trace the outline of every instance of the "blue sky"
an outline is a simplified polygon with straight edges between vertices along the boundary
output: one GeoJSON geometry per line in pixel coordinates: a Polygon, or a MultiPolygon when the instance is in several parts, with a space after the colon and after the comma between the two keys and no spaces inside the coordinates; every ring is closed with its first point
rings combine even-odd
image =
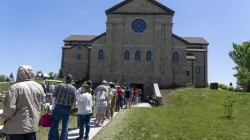
{"type": "MultiPolygon", "coordinates": [[[[122,1],[123,0],[0,0],[0,48],[1,52],[0,57],[0,74],[4,74],[8,75],[12,72],[15,73],[19,65],[24,64],[31,65],[35,71],[40,70],[47,72],[57,72],[60,66],[61,56],[61,48],[63,45],[63,39],[72,34],[84,34],[97,35],[105,32],[106,26],[105,24],[106,20],[105,10],[122,1]]],[[[220,82],[226,84],[236,81],[232,74],[236,73],[232,69],[234,64],[228,56],[228,52],[232,49],[232,42],[239,43],[250,40],[250,20],[249,16],[250,12],[250,0],[244,0],[236,1],[234,0],[157,0],[175,11],[173,32],[180,36],[202,36],[210,43],[209,48],[209,82],[220,82]]]]}

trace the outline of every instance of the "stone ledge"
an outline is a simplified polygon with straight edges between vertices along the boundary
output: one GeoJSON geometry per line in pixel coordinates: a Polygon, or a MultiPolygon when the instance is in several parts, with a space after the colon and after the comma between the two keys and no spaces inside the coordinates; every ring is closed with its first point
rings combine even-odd
{"type": "Polygon", "coordinates": [[[159,88],[158,83],[155,83],[154,86],[154,91],[153,89],[154,95],[156,97],[156,101],[157,100],[159,104],[162,104],[162,96],[159,88]]]}

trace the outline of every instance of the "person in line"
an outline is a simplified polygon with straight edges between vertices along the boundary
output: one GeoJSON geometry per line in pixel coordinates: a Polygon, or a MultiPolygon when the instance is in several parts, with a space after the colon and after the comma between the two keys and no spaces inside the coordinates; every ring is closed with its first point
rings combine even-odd
{"type": "Polygon", "coordinates": [[[142,100],[142,92],[140,88],[139,90],[139,101],[141,104],[142,100]]]}
{"type": "Polygon", "coordinates": [[[49,92],[52,93],[54,93],[55,89],[55,87],[54,83],[52,83],[49,88],[49,92]]]}
{"type": "Polygon", "coordinates": [[[73,77],[71,74],[67,74],[66,77],[66,83],[59,84],[54,93],[53,94],[54,98],[55,96],[55,107],[52,113],[52,123],[48,136],[48,140],[66,140],[68,135],[68,123],[72,107],[73,104],[75,104],[76,96],[75,97],[76,88],[71,84],[73,79],[73,77]],[[61,119],[62,121],[62,128],[60,138],[59,137],[58,126],[61,119]]]}
{"type": "Polygon", "coordinates": [[[82,87],[82,94],[78,97],[77,101],[78,103],[77,105],[78,109],[78,113],[79,129],[80,129],[79,134],[79,138],[76,139],[78,140],[88,140],[89,138],[90,126],[90,122],[92,111],[93,102],[92,101],[92,95],[89,93],[90,89],[89,85],[87,84],[83,84],[82,87]],[[86,129],[85,136],[84,135],[84,125],[86,129]]]}
{"type": "Polygon", "coordinates": [[[95,103],[95,99],[94,90],[92,88],[92,81],[90,80],[83,82],[89,86],[89,92],[92,96],[92,101],[93,105],[92,108],[92,112],[91,116],[93,117],[93,114],[95,107],[94,108],[95,103]]]}
{"type": "MultiPolygon", "coordinates": [[[[53,95],[50,100],[50,104],[49,108],[51,112],[54,110],[55,104],[55,98],[53,98],[53,95]]],[[[52,93],[53,94],[55,90],[55,86],[53,82],[49,88],[49,93],[52,93]]]]}
{"type": "Polygon", "coordinates": [[[122,91],[120,86],[117,86],[117,93],[116,106],[116,111],[119,112],[120,110],[121,108],[122,110],[122,91]]]}
{"type": "Polygon", "coordinates": [[[122,104],[120,105],[122,109],[123,109],[123,108],[125,104],[125,87],[123,85],[121,89],[122,91],[122,104]]]}
{"type": "Polygon", "coordinates": [[[129,110],[131,107],[131,90],[127,87],[126,86],[125,95],[126,109],[128,108],[128,104],[129,106],[129,110]]]}
{"type": "Polygon", "coordinates": [[[135,91],[132,87],[131,90],[132,95],[131,100],[133,106],[135,101],[134,100],[134,91],[135,91]]]}
{"type": "Polygon", "coordinates": [[[133,95],[134,99],[134,104],[137,105],[138,103],[138,99],[139,93],[138,89],[135,89],[134,92],[134,97],[133,95]]]}
{"type": "MultiPolygon", "coordinates": [[[[75,94],[76,102],[75,103],[75,107],[78,108],[78,105],[76,104],[78,104],[77,100],[78,102],[78,98],[83,92],[82,91],[82,87],[78,88],[75,94]]],[[[77,116],[77,127],[79,127],[79,121],[77,116]]],[[[81,82],[81,84],[82,84],[82,83],[81,82]]]]}
{"type": "Polygon", "coordinates": [[[96,113],[97,125],[95,126],[99,126],[99,127],[103,125],[104,121],[104,115],[105,115],[108,104],[108,95],[105,89],[104,85],[102,85],[100,86],[100,90],[97,94],[96,99],[96,113]]]}
{"type": "Polygon", "coordinates": [[[113,96],[111,88],[108,84],[107,86],[109,91],[108,94],[108,105],[106,115],[107,119],[109,120],[111,116],[111,103],[113,96]]]}
{"type": "Polygon", "coordinates": [[[115,106],[116,98],[117,94],[114,83],[110,83],[111,90],[112,94],[111,104],[110,113],[110,117],[113,118],[115,106]]]}
{"type": "Polygon", "coordinates": [[[9,140],[36,140],[36,133],[40,118],[41,109],[41,105],[43,101],[44,91],[41,85],[34,81],[34,75],[31,66],[20,66],[17,72],[17,76],[16,83],[12,85],[9,89],[4,102],[4,106],[3,111],[2,118],[4,125],[2,132],[6,134],[9,140]]]}
{"type": "MultiPolygon", "coordinates": [[[[103,85],[106,93],[108,93],[108,89],[107,86],[105,86],[107,84],[107,81],[105,80],[102,81],[101,85],[99,85],[98,87],[96,87],[95,91],[94,91],[94,97],[95,97],[95,100],[96,100],[96,97],[97,95],[101,90],[100,89],[103,85]]],[[[96,120],[94,121],[96,123],[97,122],[97,116],[95,117],[96,118],[96,120]]],[[[96,102],[96,101],[95,101],[96,102]]]]}

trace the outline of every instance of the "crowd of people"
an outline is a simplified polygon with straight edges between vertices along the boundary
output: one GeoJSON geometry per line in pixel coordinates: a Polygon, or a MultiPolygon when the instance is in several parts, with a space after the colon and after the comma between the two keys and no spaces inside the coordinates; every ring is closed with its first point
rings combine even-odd
{"type": "Polygon", "coordinates": [[[52,125],[49,132],[49,140],[55,139],[59,139],[58,130],[58,126],[61,119],[62,121],[62,129],[60,139],[66,138],[68,133],[67,129],[69,129],[67,125],[69,120],[70,112],[71,107],[67,108],[69,106],[73,106],[75,103],[78,110],[77,125],[79,129],[79,136],[78,140],[85,140],[89,138],[90,126],[90,121],[92,117],[96,118],[95,122],[97,127],[102,127],[105,119],[111,119],[113,116],[115,111],[118,112],[122,109],[127,108],[131,108],[131,105],[135,105],[138,104],[139,97],[141,94],[141,89],[136,89],[120,86],[112,82],[108,82],[103,80],[101,84],[94,89],[92,89],[92,82],[88,80],[84,82],[80,88],[78,89],[71,85],[72,75],[66,75],[66,84],[61,84],[55,88],[53,95],[53,100],[54,100],[55,108],[53,108],[52,115],[53,118],[52,125]],[[96,116],[93,115],[95,111],[96,116]],[[85,128],[85,133],[83,132],[85,128]]]}
{"type": "MultiPolygon", "coordinates": [[[[52,106],[51,110],[52,118],[52,123],[49,131],[48,138],[50,140],[66,140],[68,136],[68,124],[73,106],[78,109],[77,126],[80,130],[78,140],[85,140],[89,139],[90,123],[91,117],[96,118],[95,122],[97,127],[102,127],[105,119],[111,119],[113,116],[115,111],[119,111],[122,109],[129,108],[133,105],[138,104],[141,93],[142,94],[140,89],[135,89],[117,85],[114,83],[103,80],[101,84],[94,89],[92,89],[92,82],[88,80],[84,82],[80,88],[76,89],[72,84],[73,77],[70,73],[66,75],[65,83],[62,83],[57,86],[51,85],[50,90],[53,94],[51,101],[52,106]],[[58,131],[59,123],[62,122],[62,127],[60,137],[58,131]],[[97,116],[93,116],[94,113],[97,116]]],[[[34,81],[34,74],[31,66],[20,66],[18,70],[16,82],[10,87],[5,99],[2,117],[4,124],[2,132],[6,134],[8,140],[35,140],[37,128],[40,120],[42,104],[44,104],[44,96],[47,88],[44,83],[41,85],[34,81]]]]}

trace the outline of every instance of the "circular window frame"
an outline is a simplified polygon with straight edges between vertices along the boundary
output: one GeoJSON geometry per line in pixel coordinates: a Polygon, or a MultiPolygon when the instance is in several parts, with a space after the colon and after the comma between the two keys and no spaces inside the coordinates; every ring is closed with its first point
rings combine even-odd
{"type": "MultiPolygon", "coordinates": [[[[134,21],[131,23],[131,28],[134,32],[138,33],[142,33],[147,29],[147,25],[145,21],[145,20],[139,18],[139,19],[132,20],[134,21]],[[139,30],[134,27],[136,23],[136,22],[139,22],[137,21],[144,23],[145,27],[137,27],[142,29],[139,30]]],[[[137,24],[138,24],[139,23],[137,23],[137,24]]]]}

